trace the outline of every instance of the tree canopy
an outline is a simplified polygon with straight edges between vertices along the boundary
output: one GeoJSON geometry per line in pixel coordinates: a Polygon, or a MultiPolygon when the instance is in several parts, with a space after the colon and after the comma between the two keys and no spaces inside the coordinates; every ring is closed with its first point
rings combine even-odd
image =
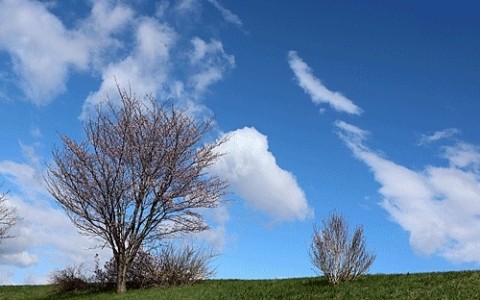
{"type": "Polygon", "coordinates": [[[85,141],[77,142],[62,134],[62,147],[53,149],[54,164],[50,166],[46,180],[50,192],[82,233],[100,238],[112,249],[117,268],[117,292],[124,292],[126,288],[125,275],[139,249],[146,244],[157,242],[176,233],[197,232],[209,228],[199,210],[203,208],[213,208],[217,206],[226,188],[226,182],[205,171],[221,154],[215,150],[224,140],[204,144],[204,137],[213,127],[213,120],[199,121],[190,116],[186,111],[148,96],[142,101],[119,88],[120,106],[109,100],[97,108],[96,115],[84,123],[85,141]]]}

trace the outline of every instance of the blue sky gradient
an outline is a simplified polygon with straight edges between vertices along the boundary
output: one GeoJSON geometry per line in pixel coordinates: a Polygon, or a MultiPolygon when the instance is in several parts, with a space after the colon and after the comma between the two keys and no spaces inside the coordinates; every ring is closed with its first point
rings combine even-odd
{"type": "Polygon", "coordinates": [[[473,269],[480,265],[480,22],[477,15],[479,7],[475,1],[446,2],[430,1],[272,1],[197,0],[161,1],[72,1],[0,0],[0,180],[21,220],[14,230],[15,238],[4,242],[0,256],[0,284],[46,283],[50,272],[76,262],[92,268],[95,253],[108,260],[110,250],[94,248],[99,243],[80,235],[47,193],[42,179],[54,145],[59,145],[59,132],[82,141],[82,122],[99,102],[108,96],[115,100],[115,81],[139,95],[152,94],[158,99],[170,99],[188,108],[195,117],[214,116],[218,126],[211,139],[227,134],[232,138],[220,149],[227,153],[210,171],[230,181],[228,203],[206,214],[212,229],[192,238],[222,254],[215,259],[218,278],[278,278],[316,275],[307,254],[314,226],[334,210],[343,214],[352,227],[364,224],[368,247],[378,256],[370,273],[401,273],[473,269]]]}

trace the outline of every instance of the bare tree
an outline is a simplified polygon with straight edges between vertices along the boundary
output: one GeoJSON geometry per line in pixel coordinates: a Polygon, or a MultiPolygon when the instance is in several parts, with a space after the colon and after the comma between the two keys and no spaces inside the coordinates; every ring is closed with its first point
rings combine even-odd
{"type": "Polygon", "coordinates": [[[15,225],[17,220],[15,214],[15,209],[11,207],[8,206],[6,202],[7,198],[5,193],[0,193],[0,244],[7,238],[8,238],[12,237],[8,234],[10,229],[15,225]]]}
{"type": "Polygon", "coordinates": [[[65,210],[70,218],[82,233],[101,238],[112,250],[117,269],[116,292],[126,292],[126,274],[141,247],[161,240],[176,233],[195,232],[209,229],[198,209],[216,207],[226,188],[226,183],[217,177],[207,173],[206,168],[216,161],[221,154],[215,150],[224,140],[219,140],[209,144],[201,144],[206,134],[212,129],[213,121],[196,121],[183,110],[157,101],[151,97],[145,97],[150,101],[143,102],[119,88],[121,107],[115,106],[111,100],[98,107],[95,117],[84,123],[86,142],[78,143],[66,136],[62,136],[63,149],[53,148],[54,165],[50,166],[46,180],[50,193],[65,210]]]}
{"type": "Polygon", "coordinates": [[[323,227],[320,231],[315,228],[312,242],[310,255],[313,265],[321,270],[330,283],[335,284],[356,279],[359,276],[367,271],[375,259],[375,255],[368,253],[366,249],[366,243],[363,234],[363,226],[357,227],[351,240],[349,238],[348,226],[343,216],[335,213],[330,215],[327,221],[323,220],[323,227]]]}

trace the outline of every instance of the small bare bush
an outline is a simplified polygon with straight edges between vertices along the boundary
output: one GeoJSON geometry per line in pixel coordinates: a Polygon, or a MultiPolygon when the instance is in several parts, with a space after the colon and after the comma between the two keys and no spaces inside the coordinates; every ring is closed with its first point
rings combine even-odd
{"type": "Polygon", "coordinates": [[[214,271],[209,266],[209,262],[214,255],[210,253],[207,253],[198,248],[191,246],[186,246],[184,249],[176,250],[171,244],[162,249],[157,261],[158,265],[159,276],[157,280],[159,284],[168,286],[173,285],[178,285],[189,284],[197,281],[206,279],[214,275],[214,271]]]}
{"type": "Polygon", "coordinates": [[[57,271],[53,273],[50,277],[50,281],[55,287],[58,292],[66,292],[87,290],[90,286],[87,278],[84,274],[82,265],[73,265],[61,270],[57,271]]]}
{"type": "Polygon", "coordinates": [[[327,221],[323,220],[323,228],[319,230],[315,228],[312,242],[310,255],[312,262],[324,275],[330,283],[334,284],[354,280],[360,275],[367,271],[375,259],[375,255],[368,253],[366,249],[366,243],[363,234],[363,226],[357,227],[352,238],[349,238],[348,226],[343,216],[336,214],[331,214],[327,221]]]}
{"type": "MultiPolygon", "coordinates": [[[[153,286],[171,286],[188,284],[211,277],[213,272],[209,265],[211,259],[214,255],[199,248],[192,246],[187,246],[183,248],[176,248],[170,244],[160,249],[159,253],[153,254],[143,251],[139,251],[136,256],[127,273],[127,284],[129,288],[147,288],[153,286]]],[[[114,259],[106,262],[103,269],[96,269],[94,281],[99,285],[101,289],[107,289],[115,283],[117,270],[114,259]]]]}

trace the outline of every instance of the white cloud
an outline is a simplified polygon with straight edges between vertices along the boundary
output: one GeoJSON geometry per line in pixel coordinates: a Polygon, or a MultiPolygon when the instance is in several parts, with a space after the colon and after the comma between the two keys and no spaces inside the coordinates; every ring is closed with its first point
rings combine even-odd
{"type": "Polygon", "coordinates": [[[353,103],[354,102],[340,93],[332,91],[322,84],[322,82],[314,76],[311,69],[298,55],[296,51],[290,51],[288,54],[288,62],[294,74],[298,84],[311,98],[312,101],[316,104],[321,104],[325,103],[328,104],[333,108],[338,111],[356,115],[360,115],[362,113],[362,109],[353,103]]]}
{"type": "MultiPolygon", "coordinates": [[[[27,196],[9,195],[8,201],[16,208],[16,213],[19,219],[11,232],[14,238],[6,240],[1,246],[0,265],[2,272],[20,267],[26,272],[37,278],[43,284],[47,283],[49,274],[56,269],[61,269],[72,264],[84,264],[88,270],[93,270],[95,254],[99,254],[101,261],[105,261],[111,257],[111,250],[99,248],[100,242],[81,235],[62,210],[50,206],[47,201],[40,198],[28,198],[27,196]]],[[[21,284],[26,282],[18,281],[15,284],[21,284]]],[[[5,277],[5,282],[10,282],[5,277]]]]}
{"type": "Polygon", "coordinates": [[[149,18],[145,18],[138,27],[136,35],[137,42],[136,47],[136,59],[142,60],[142,64],[145,68],[150,64],[156,65],[159,63],[165,63],[169,57],[170,48],[174,45],[176,38],[176,34],[170,26],[159,22],[154,19],[149,18]]]}
{"type": "Polygon", "coordinates": [[[133,21],[134,11],[129,7],[117,1],[97,0],[92,7],[91,14],[83,26],[95,32],[96,35],[105,37],[110,35],[113,33],[117,33],[124,29],[126,25],[133,21]]]}
{"type": "MultiPolygon", "coordinates": [[[[174,9],[178,12],[184,15],[194,16],[200,12],[202,8],[201,5],[201,1],[197,0],[180,0],[176,1],[174,9]]],[[[218,0],[207,0],[213,7],[219,11],[225,21],[234,25],[240,28],[243,26],[241,19],[235,14],[231,11],[223,6],[218,0]]],[[[164,3],[161,7],[167,7],[164,3]]]]}
{"type": "Polygon", "coordinates": [[[218,148],[219,153],[225,153],[216,164],[211,167],[212,172],[229,181],[231,189],[242,198],[249,207],[260,211],[268,215],[275,221],[304,220],[313,215],[313,211],[308,205],[304,192],[299,186],[294,176],[289,172],[279,167],[273,155],[269,150],[267,137],[253,128],[246,127],[227,134],[229,140],[218,148]]]}
{"type": "Polygon", "coordinates": [[[454,146],[444,147],[444,157],[449,161],[451,166],[458,168],[470,169],[476,172],[476,173],[480,173],[480,146],[478,146],[466,143],[459,143],[454,146]]]}
{"type": "Polygon", "coordinates": [[[69,69],[86,69],[89,61],[88,46],[83,36],[78,33],[67,30],[59,19],[48,11],[44,4],[35,1],[21,0],[5,0],[0,2],[0,19],[3,23],[0,27],[0,50],[5,50],[11,55],[14,68],[21,79],[20,85],[26,96],[33,102],[37,104],[47,104],[51,99],[65,90],[65,83],[69,69]]]}
{"type": "Polygon", "coordinates": [[[235,25],[239,27],[242,27],[242,22],[240,18],[229,10],[227,9],[223,6],[216,0],[206,0],[210,3],[218,10],[220,11],[224,20],[235,25]]]}
{"type": "MultiPolygon", "coordinates": [[[[179,36],[172,25],[161,22],[157,19],[139,15],[130,7],[120,1],[101,0],[93,2],[90,14],[86,18],[77,20],[73,28],[68,28],[54,15],[49,11],[47,4],[29,0],[6,0],[0,2],[0,18],[2,22],[0,29],[0,51],[5,50],[10,56],[21,87],[27,99],[37,104],[47,104],[66,89],[66,83],[71,71],[79,71],[92,72],[100,74],[102,82],[98,90],[90,94],[83,105],[81,118],[85,118],[96,104],[105,100],[107,96],[115,97],[117,93],[115,79],[122,88],[130,88],[141,96],[147,93],[163,99],[175,98],[196,107],[197,112],[206,110],[198,102],[210,86],[223,78],[226,72],[235,66],[234,56],[225,53],[221,42],[217,40],[205,41],[197,37],[179,36]],[[192,49],[176,47],[178,40],[191,40],[192,49]],[[125,32],[129,35],[131,30],[134,42],[132,48],[125,32]]],[[[199,5],[198,1],[181,1],[171,8],[163,2],[163,10],[182,10],[186,14],[197,13],[195,8],[199,5]]],[[[1,94],[0,98],[9,96],[1,94]]]]}
{"type": "Polygon", "coordinates": [[[133,20],[133,11],[125,5],[106,0],[95,1],[90,15],[84,20],[79,20],[77,28],[67,29],[57,17],[48,11],[48,4],[29,0],[5,0],[0,2],[0,17],[2,24],[0,28],[0,50],[6,50],[12,59],[14,70],[20,80],[19,84],[27,99],[38,105],[48,104],[54,98],[65,91],[70,71],[75,70],[88,71],[92,63],[97,68],[102,68],[106,55],[110,60],[121,43],[112,36],[117,33],[133,20]]]}
{"type": "Polygon", "coordinates": [[[30,132],[31,136],[38,139],[38,138],[42,138],[42,135],[43,137],[41,130],[37,127],[35,127],[30,130],[30,132]]]}
{"type": "Polygon", "coordinates": [[[180,0],[176,2],[175,8],[176,10],[182,13],[186,14],[193,13],[199,9],[199,1],[197,0],[180,0]]]}
{"type": "Polygon", "coordinates": [[[354,146],[352,145],[360,146],[364,140],[368,137],[369,133],[370,132],[368,132],[348,123],[341,121],[336,121],[335,125],[337,128],[342,130],[341,133],[344,138],[344,141],[349,143],[349,145],[354,146]]]}
{"type": "Polygon", "coordinates": [[[47,201],[43,201],[39,198],[33,199],[16,195],[9,195],[9,202],[16,208],[16,213],[19,218],[17,225],[12,230],[12,234],[14,238],[6,240],[2,248],[3,253],[0,257],[0,264],[27,267],[39,263],[39,257],[55,262],[73,262],[78,263],[93,259],[93,255],[85,253],[88,248],[92,248],[96,243],[80,235],[62,210],[51,207],[47,201]],[[42,249],[49,248],[49,253],[43,253],[42,249]],[[75,243],[71,243],[74,238],[75,243]]]}
{"type": "Polygon", "coordinates": [[[170,6],[170,4],[168,0],[162,0],[156,3],[155,16],[159,18],[163,18],[166,14],[170,6]]]}
{"type": "Polygon", "coordinates": [[[459,129],[453,128],[443,130],[439,131],[435,131],[433,134],[429,135],[422,135],[419,142],[419,145],[423,145],[430,144],[434,142],[436,142],[442,139],[448,138],[460,133],[459,129]]]}
{"type": "Polygon", "coordinates": [[[7,243],[7,247],[2,247],[3,254],[0,258],[0,265],[10,265],[18,267],[22,267],[24,268],[38,263],[38,259],[37,255],[30,254],[26,251],[16,252],[10,253],[11,250],[10,245],[12,243],[7,243]]]}
{"type": "Polygon", "coordinates": [[[6,160],[8,161],[0,161],[0,174],[4,176],[22,190],[26,194],[30,195],[38,193],[42,194],[46,193],[46,191],[43,182],[42,174],[38,173],[36,169],[29,165],[6,160]]]}
{"type": "Polygon", "coordinates": [[[381,186],[379,193],[383,196],[382,207],[389,213],[393,220],[410,233],[410,243],[413,249],[424,254],[438,254],[453,262],[475,262],[480,264],[480,174],[477,169],[480,161],[480,148],[469,144],[459,144],[444,149],[443,155],[451,164],[447,167],[428,166],[422,171],[416,171],[395,163],[374,152],[365,145],[365,136],[364,131],[352,125],[342,122],[336,122],[338,134],[356,156],[370,168],[374,175],[375,179],[381,186]]]}
{"type": "Polygon", "coordinates": [[[91,65],[95,70],[100,71],[111,61],[116,58],[118,52],[124,45],[121,39],[115,36],[120,35],[134,23],[135,17],[135,12],[129,7],[123,4],[119,1],[102,0],[94,1],[89,17],[79,22],[78,30],[85,38],[85,43],[89,45],[89,49],[91,65]]]}
{"type": "Polygon", "coordinates": [[[100,89],[96,92],[91,94],[86,100],[83,106],[81,117],[83,119],[87,117],[94,109],[97,104],[105,100],[107,96],[112,97],[117,96],[117,89],[115,79],[121,88],[127,89],[130,85],[134,92],[138,91],[143,95],[147,93],[151,93],[155,95],[163,89],[170,73],[170,69],[169,60],[170,50],[176,42],[177,36],[175,32],[169,25],[161,23],[151,18],[143,18],[140,22],[135,33],[136,43],[131,54],[120,61],[109,65],[102,70],[102,83],[100,89]]]}
{"type": "Polygon", "coordinates": [[[194,97],[199,97],[206,91],[209,86],[223,78],[225,72],[235,66],[235,60],[233,56],[225,53],[222,43],[217,40],[213,40],[208,43],[197,37],[191,40],[194,48],[190,55],[190,63],[193,68],[194,73],[190,76],[189,81],[190,85],[192,88],[194,97]]]}
{"type": "Polygon", "coordinates": [[[41,158],[37,155],[33,146],[25,144],[21,142],[19,144],[23,157],[27,163],[20,163],[8,160],[0,161],[0,175],[2,175],[15,185],[23,194],[32,197],[36,195],[47,195],[48,193],[44,184],[41,158]]]}
{"type": "Polygon", "coordinates": [[[118,94],[115,79],[121,88],[132,87],[132,91],[141,96],[150,92],[154,97],[162,99],[173,99],[188,107],[192,113],[205,112],[206,108],[198,103],[210,86],[223,78],[225,73],[236,66],[234,56],[225,53],[222,43],[216,39],[208,42],[196,37],[191,40],[193,48],[185,53],[175,47],[176,41],[180,38],[173,28],[167,24],[161,23],[153,19],[144,18],[139,24],[136,34],[136,44],[131,54],[121,61],[111,64],[102,70],[102,83],[100,89],[89,96],[85,102],[82,110],[81,119],[89,115],[97,104],[105,100],[107,96],[114,97],[118,94]],[[181,67],[185,78],[174,78],[181,67]],[[175,56],[176,61],[172,64],[171,53],[175,56]],[[181,57],[186,57],[187,61],[182,61],[181,57]]]}
{"type": "MultiPolygon", "coordinates": [[[[97,249],[98,241],[80,235],[63,210],[50,205],[50,200],[43,179],[44,170],[40,166],[40,159],[35,152],[34,147],[20,144],[26,163],[10,161],[0,161],[0,176],[3,176],[13,189],[7,196],[7,203],[15,208],[15,212],[18,218],[17,224],[13,227],[11,233],[15,237],[5,240],[1,247],[0,264],[1,272],[11,273],[18,267],[22,268],[29,274],[28,278],[34,278],[36,282],[46,283],[50,272],[57,268],[63,268],[67,265],[85,263],[87,267],[93,268],[94,256],[97,252],[103,261],[108,259],[111,255],[108,249],[97,249]]],[[[0,278],[1,283],[25,283],[21,281],[13,282],[11,278],[0,278]]]]}
{"type": "Polygon", "coordinates": [[[202,210],[202,213],[206,218],[209,222],[211,227],[208,230],[197,233],[192,234],[192,237],[196,240],[202,242],[206,242],[211,245],[211,246],[215,252],[221,252],[224,248],[228,241],[226,226],[228,221],[230,217],[228,210],[225,204],[220,204],[219,206],[213,209],[208,209],[202,210]]]}

